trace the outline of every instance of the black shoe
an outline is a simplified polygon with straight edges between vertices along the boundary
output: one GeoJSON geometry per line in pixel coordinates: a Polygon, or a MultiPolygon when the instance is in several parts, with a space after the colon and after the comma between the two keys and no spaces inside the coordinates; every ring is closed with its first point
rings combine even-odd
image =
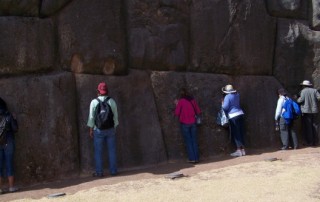
{"type": "Polygon", "coordinates": [[[285,146],[284,145],[281,149],[280,147],[280,150],[285,150],[289,149],[285,146]]]}
{"type": "Polygon", "coordinates": [[[101,178],[105,176],[104,175],[103,173],[93,173],[92,176],[95,177],[101,178]]]}

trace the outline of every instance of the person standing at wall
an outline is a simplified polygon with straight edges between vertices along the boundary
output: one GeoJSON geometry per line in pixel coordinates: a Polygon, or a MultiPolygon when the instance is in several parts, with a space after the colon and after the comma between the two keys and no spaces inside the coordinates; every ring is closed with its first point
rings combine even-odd
{"type": "MultiPolygon", "coordinates": [[[[6,175],[8,179],[9,188],[8,191],[10,192],[14,192],[18,191],[18,188],[14,186],[14,162],[13,164],[15,147],[14,133],[17,132],[18,128],[17,120],[16,120],[15,116],[8,111],[6,103],[1,97],[0,100],[0,122],[1,122],[0,126],[1,134],[2,134],[0,138],[0,184],[1,186],[4,179],[4,174],[3,172],[5,168],[6,172],[6,175]],[[2,121],[4,121],[4,124],[2,124],[2,121]]],[[[2,194],[4,190],[0,189],[0,194],[2,194]]]]}
{"type": "Polygon", "coordinates": [[[202,112],[201,111],[194,97],[189,94],[186,88],[182,88],[180,91],[180,97],[178,101],[177,98],[174,102],[176,106],[174,113],[178,118],[179,116],[180,128],[183,136],[187,151],[188,157],[188,162],[191,163],[198,163],[199,161],[199,153],[197,135],[197,131],[196,120],[195,116],[200,114],[202,112]]]}
{"type": "Polygon", "coordinates": [[[289,147],[289,139],[291,136],[293,144],[293,148],[296,149],[298,148],[298,141],[296,133],[293,126],[294,122],[294,120],[285,120],[283,116],[282,116],[284,112],[285,109],[283,107],[285,103],[288,99],[290,99],[291,98],[287,97],[287,92],[282,88],[278,90],[279,99],[278,97],[277,105],[275,113],[276,131],[280,131],[280,136],[282,143],[281,151],[282,150],[287,150],[289,147]]]}
{"type": "Polygon", "coordinates": [[[116,102],[110,97],[108,97],[108,90],[107,86],[105,82],[100,82],[97,88],[98,97],[92,100],[90,104],[89,115],[87,125],[90,129],[89,130],[89,137],[93,138],[94,144],[95,171],[93,174],[94,177],[104,177],[103,160],[103,152],[104,144],[107,143],[109,162],[109,171],[112,176],[117,175],[117,168],[116,145],[116,128],[119,124],[118,119],[118,115],[116,102]],[[113,116],[111,123],[109,127],[101,127],[96,125],[101,125],[97,121],[97,114],[101,112],[102,106],[103,102],[107,108],[111,110],[113,116]]]}
{"type": "Polygon", "coordinates": [[[301,90],[300,95],[298,95],[297,101],[300,105],[301,106],[302,118],[302,126],[303,130],[304,138],[306,142],[307,146],[316,146],[318,143],[318,132],[317,128],[316,119],[318,112],[318,102],[320,99],[320,95],[317,89],[313,88],[312,86],[313,86],[311,82],[307,80],[305,80],[299,85],[301,85],[303,89],[301,90]]]}
{"type": "Polygon", "coordinates": [[[223,100],[222,101],[222,107],[229,119],[229,128],[232,140],[234,141],[236,147],[236,151],[230,154],[230,155],[234,157],[238,157],[246,155],[245,149],[244,146],[244,113],[242,109],[240,107],[240,94],[234,89],[232,85],[229,84],[222,88],[222,92],[226,94],[223,100]]]}

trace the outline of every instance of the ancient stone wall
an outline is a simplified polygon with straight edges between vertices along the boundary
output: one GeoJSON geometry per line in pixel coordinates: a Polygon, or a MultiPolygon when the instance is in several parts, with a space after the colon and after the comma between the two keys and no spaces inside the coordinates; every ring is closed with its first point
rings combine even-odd
{"type": "Polygon", "coordinates": [[[111,97],[115,99],[118,105],[120,125],[117,129],[117,147],[119,171],[154,165],[171,161],[185,161],[186,154],[177,119],[173,118],[174,101],[180,87],[188,87],[197,100],[202,110],[204,123],[199,129],[199,139],[200,155],[202,159],[228,153],[234,149],[229,140],[228,131],[215,125],[216,115],[220,107],[221,88],[230,82],[241,94],[241,102],[246,115],[246,142],[248,148],[278,148],[280,144],[279,136],[274,130],[273,118],[277,99],[276,90],[281,87],[287,88],[291,95],[300,91],[299,84],[304,79],[312,80],[316,88],[320,88],[319,68],[319,0],[313,0],[104,0],[24,0],[20,1],[4,0],[0,2],[0,97],[7,101],[11,111],[16,114],[20,127],[19,131],[16,135],[16,154],[15,158],[17,180],[21,182],[39,182],[90,173],[93,169],[93,144],[88,135],[87,120],[90,101],[96,97],[96,85],[103,80],[108,83],[111,97]]]}

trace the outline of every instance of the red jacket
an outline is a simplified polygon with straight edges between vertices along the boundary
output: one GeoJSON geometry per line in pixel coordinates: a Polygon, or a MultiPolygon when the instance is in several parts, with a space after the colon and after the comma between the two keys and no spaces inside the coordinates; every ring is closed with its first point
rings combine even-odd
{"type": "Polygon", "coordinates": [[[198,105],[194,99],[192,98],[188,98],[188,97],[186,98],[180,98],[177,105],[176,104],[175,112],[175,116],[179,117],[179,119],[180,123],[187,124],[194,124],[196,120],[195,119],[195,115],[197,115],[201,113],[201,111],[198,105]]]}

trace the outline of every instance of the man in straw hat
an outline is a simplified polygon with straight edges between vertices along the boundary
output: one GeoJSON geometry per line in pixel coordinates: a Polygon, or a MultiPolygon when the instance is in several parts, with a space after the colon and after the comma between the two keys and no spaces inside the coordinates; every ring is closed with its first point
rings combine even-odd
{"type": "Polygon", "coordinates": [[[313,88],[313,86],[311,82],[307,80],[305,80],[299,85],[301,85],[303,89],[300,93],[300,95],[297,100],[297,102],[301,105],[302,119],[303,135],[305,139],[307,146],[313,146],[317,145],[318,141],[317,124],[315,124],[316,116],[318,112],[318,105],[317,101],[319,101],[320,99],[320,94],[317,89],[313,88]]]}

